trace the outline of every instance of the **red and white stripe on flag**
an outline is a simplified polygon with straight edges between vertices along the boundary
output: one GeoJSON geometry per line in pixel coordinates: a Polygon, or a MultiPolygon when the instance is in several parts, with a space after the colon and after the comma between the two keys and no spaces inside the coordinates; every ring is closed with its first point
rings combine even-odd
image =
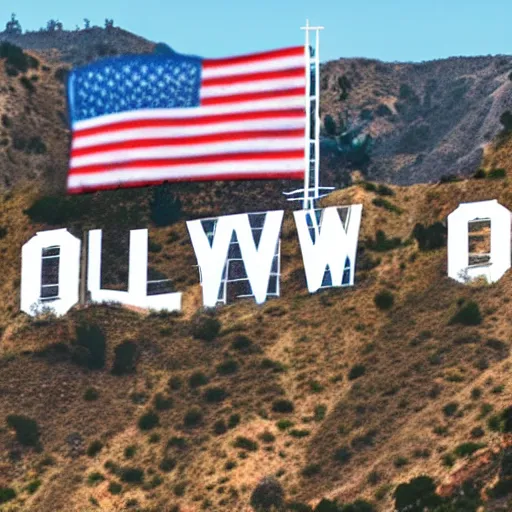
{"type": "Polygon", "coordinates": [[[201,67],[201,81],[198,106],[183,108],[151,108],[127,110],[73,122],[68,191],[72,193],[126,187],[145,186],[170,181],[241,180],[272,179],[303,179],[305,168],[305,56],[303,46],[243,56],[221,59],[203,59],[201,67]]]}

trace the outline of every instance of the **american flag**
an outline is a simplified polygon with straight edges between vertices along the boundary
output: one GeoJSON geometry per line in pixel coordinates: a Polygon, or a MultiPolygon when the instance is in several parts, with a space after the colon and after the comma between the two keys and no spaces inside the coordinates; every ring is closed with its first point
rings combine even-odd
{"type": "Polygon", "coordinates": [[[73,69],[68,77],[68,103],[71,123],[72,141],[68,179],[68,193],[75,193],[124,187],[136,187],[158,184],[168,181],[188,181],[262,179],[303,179],[305,170],[305,110],[306,62],[304,47],[293,47],[255,54],[219,59],[205,59],[173,53],[114,57],[73,69]]]}

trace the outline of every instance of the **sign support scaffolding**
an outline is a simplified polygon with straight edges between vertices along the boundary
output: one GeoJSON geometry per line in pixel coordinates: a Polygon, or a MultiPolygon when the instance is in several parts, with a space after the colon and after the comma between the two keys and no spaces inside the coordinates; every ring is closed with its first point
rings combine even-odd
{"type": "Polygon", "coordinates": [[[302,201],[303,209],[314,209],[315,201],[327,194],[320,195],[320,191],[330,191],[335,187],[320,187],[320,139],[320,88],[319,33],[324,27],[320,26],[311,26],[308,19],[305,26],[301,28],[305,33],[306,83],[306,96],[305,161],[304,188],[283,193],[289,197],[288,201],[302,201]],[[315,31],[315,48],[310,47],[310,31],[315,31]],[[312,67],[314,71],[313,91],[311,81],[312,67]]]}

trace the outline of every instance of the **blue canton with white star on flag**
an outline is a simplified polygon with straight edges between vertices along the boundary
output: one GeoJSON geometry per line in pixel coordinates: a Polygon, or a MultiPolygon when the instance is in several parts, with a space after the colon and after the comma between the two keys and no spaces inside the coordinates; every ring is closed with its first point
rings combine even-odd
{"type": "Polygon", "coordinates": [[[68,77],[68,102],[71,122],[75,122],[115,113],[141,109],[176,108],[198,107],[200,102],[199,95],[201,83],[201,58],[176,54],[168,55],[132,55],[102,59],[94,63],[73,69],[68,77]]]}

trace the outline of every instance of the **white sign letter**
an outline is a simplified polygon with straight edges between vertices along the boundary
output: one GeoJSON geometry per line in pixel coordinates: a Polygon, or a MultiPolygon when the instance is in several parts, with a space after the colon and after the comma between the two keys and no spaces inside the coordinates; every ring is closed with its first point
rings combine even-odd
{"type": "Polygon", "coordinates": [[[211,245],[208,237],[204,230],[201,220],[188,221],[187,226],[202,275],[203,299],[204,307],[215,307],[218,300],[219,289],[228,254],[229,246],[234,231],[240,247],[241,255],[256,302],[261,305],[266,299],[270,274],[273,260],[278,242],[283,216],[283,211],[267,211],[258,247],[256,248],[248,214],[241,214],[219,217],[216,221],[215,231],[211,245]]]}
{"type": "Polygon", "coordinates": [[[497,282],[511,266],[511,212],[494,200],[469,203],[463,203],[448,216],[448,276],[460,282],[464,283],[472,279],[483,276],[490,282],[497,282]],[[490,222],[491,227],[490,240],[490,258],[488,262],[482,264],[470,265],[469,257],[470,257],[468,242],[469,230],[468,223],[473,221],[490,222]]]}
{"type": "Polygon", "coordinates": [[[295,211],[294,215],[302,253],[308,289],[312,293],[316,292],[322,285],[323,278],[328,265],[331,273],[331,284],[322,287],[336,287],[354,284],[355,263],[362,209],[362,205],[353,205],[348,208],[347,218],[344,226],[338,211],[339,207],[331,207],[321,210],[305,210],[295,211]],[[348,279],[343,280],[345,269],[349,271],[348,279]],[[315,213],[320,213],[319,219],[315,213]],[[347,257],[349,263],[346,267],[347,257]]]}
{"type": "Polygon", "coordinates": [[[44,308],[48,308],[58,315],[63,315],[79,301],[79,284],[80,252],[81,242],[65,229],[57,229],[38,233],[25,244],[22,249],[21,296],[21,310],[34,317],[44,308]]]}
{"type": "Polygon", "coordinates": [[[102,230],[89,230],[88,289],[91,294],[91,301],[96,302],[107,302],[112,301],[147,309],[177,311],[181,309],[181,292],[153,295],[147,295],[148,229],[130,230],[129,269],[129,276],[128,291],[109,290],[101,289],[101,262],[102,230]]]}

